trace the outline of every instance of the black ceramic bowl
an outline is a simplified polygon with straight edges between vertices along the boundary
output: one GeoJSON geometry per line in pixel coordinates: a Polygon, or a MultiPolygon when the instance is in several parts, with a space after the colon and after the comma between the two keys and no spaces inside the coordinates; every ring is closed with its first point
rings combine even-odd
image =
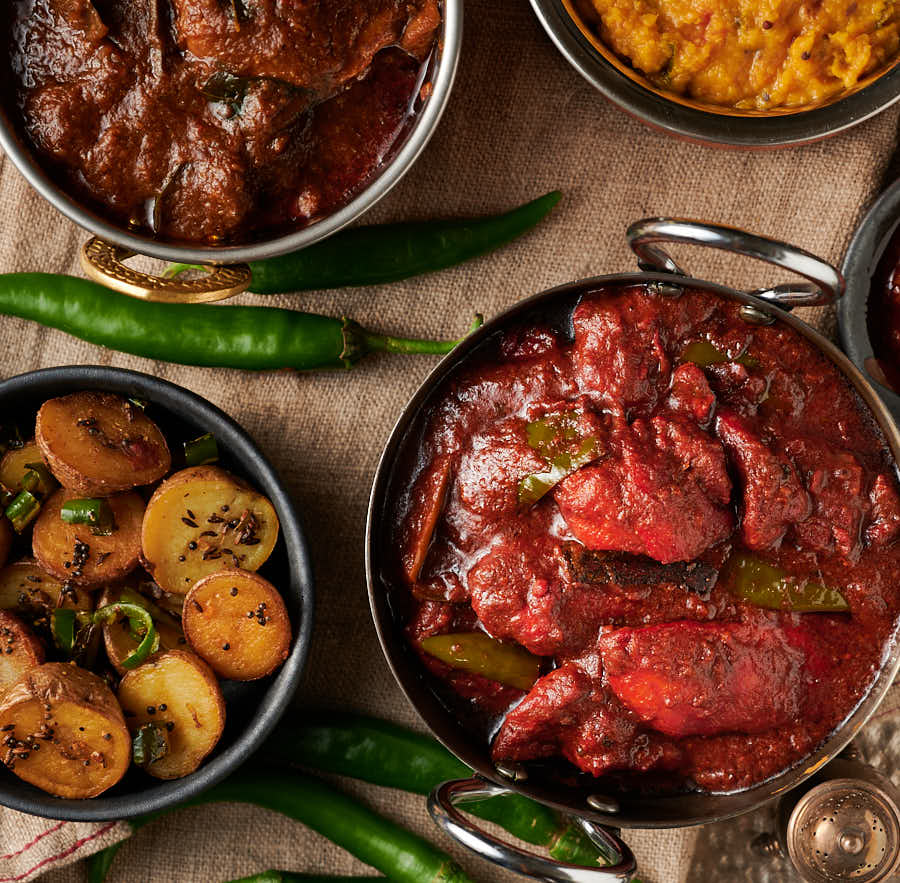
{"type": "Polygon", "coordinates": [[[222,682],[227,707],[225,731],[216,749],[197,771],[181,779],[166,781],[155,779],[133,767],[121,782],[101,796],[86,800],[60,799],[47,794],[15,777],[12,773],[0,770],[0,805],[41,816],[76,821],[128,818],[173,806],[204,791],[241,765],[260,745],[284,713],[299,681],[309,647],[313,613],[313,586],[307,546],[297,515],[286,487],[248,434],[231,418],[204,399],[177,385],[137,372],[98,366],[69,366],[31,372],[0,382],[0,415],[33,415],[45,399],[82,390],[102,390],[147,400],[147,412],[160,426],[171,446],[209,431],[217,439],[222,466],[242,477],[272,501],[280,521],[280,536],[272,556],[261,571],[281,590],[291,619],[294,636],[290,654],[283,666],[270,677],[252,683],[222,682]]]}
{"type": "Polygon", "coordinates": [[[883,254],[900,223],[900,181],[897,181],[876,200],[857,227],[846,253],[842,269],[846,282],[846,291],[837,308],[840,338],[843,350],[872,384],[896,419],[900,422],[900,396],[879,381],[879,373],[875,365],[873,347],[868,330],[868,302],[874,273],[883,254]]]}

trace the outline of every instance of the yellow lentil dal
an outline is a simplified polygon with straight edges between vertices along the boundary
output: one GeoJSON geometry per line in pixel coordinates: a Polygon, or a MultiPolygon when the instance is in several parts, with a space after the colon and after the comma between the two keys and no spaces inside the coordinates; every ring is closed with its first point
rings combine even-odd
{"type": "Polygon", "coordinates": [[[709,104],[760,110],[823,103],[893,61],[900,45],[900,0],[584,0],[579,5],[606,44],[658,88],[709,104]]]}

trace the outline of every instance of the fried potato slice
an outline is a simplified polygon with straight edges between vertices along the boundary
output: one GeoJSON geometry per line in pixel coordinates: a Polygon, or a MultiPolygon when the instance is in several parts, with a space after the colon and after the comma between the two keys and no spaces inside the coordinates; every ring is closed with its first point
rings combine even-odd
{"type": "Polygon", "coordinates": [[[117,783],[129,768],[131,754],[131,739],[120,707],[114,695],[101,678],[81,668],[66,663],[46,663],[30,670],[8,688],[0,700],[0,730],[4,735],[0,750],[0,760],[19,777],[53,795],[65,798],[89,798],[99,795],[117,783]]]}
{"type": "Polygon", "coordinates": [[[159,654],[125,675],[119,686],[118,697],[132,733],[136,733],[144,724],[153,723],[165,727],[168,749],[164,756],[145,767],[146,771],[157,778],[166,779],[180,778],[194,771],[217,744],[224,728],[225,704],[219,685],[210,667],[196,655],[188,651],[175,649],[159,654]]]}
{"type": "Polygon", "coordinates": [[[106,496],[158,481],[171,468],[171,456],[164,436],[157,426],[140,408],[121,396],[100,392],[79,392],[46,401],[38,412],[35,431],[37,443],[49,468],[61,484],[81,496],[106,496]]]}
{"type": "Polygon", "coordinates": [[[69,524],[61,520],[60,511],[66,501],[80,496],[77,492],[61,488],[46,501],[35,523],[32,540],[33,555],[43,569],[60,580],[84,587],[98,587],[125,577],[138,565],[140,556],[141,528],[145,505],[138,493],[123,493],[107,498],[117,527],[109,536],[94,536],[88,524],[69,524]]]}
{"type": "Polygon", "coordinates": [[[7,686],[16,681],[30,669],[42,664],[45,660],[45,648],[41,642],[21,619],[8,611],[0,610],[0,695],[7,686]]]}
{"type": "Polygon", "coordinates": [[[63,591],[63,583],[45,571],[33,560],[26,559],[8,565],[0,570],[0,610],[8,610],[19,616],[31,626],[47,626],[49,613],[58,607],[87,611],[93,609],[92,597],[88,591],[72,586],[63,591]]]}
{"type": "Polygon", "coordinates": [[[159,486],[148,503],[142,530],[142,555],[145,567],[163,590],[184,596],[199,579],[227,568],[257,571],[269,557],[278,539],[279,523],[274,508],[268,499],[231,474],[216,466],[202,466],[178,471],[159,486]]]}
{"type": "Polygon", "coordinates": [[[232,570],[211,575],[197,582],[186,597],[183,612],[183,626],[186,637],[193,650],[207,662],[220,677],[243,681],[255,680],[273,672],[288,656],[291,639],[291,626],[283,600],[274,586],[256,573],[232,570]]]}
{"type": "MultiPolygon", "coordinates": [[[[105,588],[98,602],[98,608],[113,604],[119,601],[136,604],[147,610],[151,615],[159,637],[159,646],[162,651],[186,647],[186,640],[179,621],[148,598],[126,584],[120,584],[105,588]]],[[[122,662],[138,648],[140,642],[132,635],[128,619],[123,615],[120,619],[114,622],[105,623],[102,628],[105,647],[110,663],[121,676],[129,671],[122,666],[122,662]]]]}
{"type": "MultiPolygon", "coordinates": [[[[29,470],[29,464],[44,464],[44,458],[35,440],[31,440],[20,447],[9,449],[0,461],[0,484],[10,491],[17,493],[22,490],[22,483],[25,475],[29,470]]],[[[40,496],[45,496],[52,492],[56,486],[48,472],[45,480],[43,476],[35,491],[40,496]]]]}

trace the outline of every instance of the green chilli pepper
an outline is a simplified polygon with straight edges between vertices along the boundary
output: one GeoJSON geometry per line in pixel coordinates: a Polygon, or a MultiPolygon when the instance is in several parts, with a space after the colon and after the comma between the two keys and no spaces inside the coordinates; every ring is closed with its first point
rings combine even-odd
{"type": "Polygon", "coordinates": [[[338,876],[315,874],[307,874],[273,870],[269,870],[258,874],[230,881],[230,883],[380,883],[391,883],[390,878],[378,877],[338,876]]]}
{"type": "Polygon", "coordinates": [[[21,533],[37,516],[40,510],[40,500],[30,491],[22,489],[6,507],[5,514],[17,533],[21,533]]]}
{"type": "MultiPolygon", "coordinates": [[[[266,743],[260,755],[290,766],[305,766],[322,772],[353,777],[380,786],[427,795],[439,784],[447,780],[472,777],[472,771],[434,739],[387,721],[352,713],[332,711],[291,716],[285,719],[266,743]]],[[[465,811],[499,825],[515,836],[529,843],[546,847],[552,858],[590,867],[601,865],[597,849],[580,827],[547,807],[519,794],[507,793],[482,800],[466,802],[465,811]]]]}
{"type": "Polygon", "coordinates": [[[371,332],[349,318],[338,318],[271,307],[166,304],[129,298],[82,278],[38,273],[0,274],[0,314],[16,316],[58,329],[95,344],[142,357],[189,365],[254,370],[349,368],[366,355],[374,352],[446,354],[459,342],[399,338],[371,332]]]}
{"type": "Polygon", "coordinates": [[[725,582],[732,594],[742,600],[763,608],[799,612],[847,612],[851,607],[840,592],[808,580],[792,576],[782,569],[769,564],[758,557],[743,553],[734,553],[726,566],[725,582]]]}
{"type": "MultiPolygon", "coordinates": [[[[485,217],[398,223],[350,228],[300,251],[250,264],[252,273],[251,292],[266,294],[383,284],[448,268],[497,249],[523,234],[539,223],[560,200],[561,192],[553,191],[506,213],[485,217]]],[[[167,271],[167,275],[176,276],[188,269],[205,269],[196,265],[174,264],[167,271]]]]}
{"type": "Polygon", "coordinates": [[[573,411],[550,415],[527,424],[526,434],[529,445],[546,461],[548,468],[544,471],[531,474],[520,480],[518,487],[518,500],[521,505],[530,506],[537,502],[564,478],[590,463],[599,456],[599,447],[594,436],[580,437],[577,429],[578,413],[573,411]]]}
{"type": "MultiPolygon", "coordinates": [[[[250,803],[284,814],[315,830],[397,883],[473,883],[451,857],[424,839],[376,813],[355,799],[319,780],[290,770],[268,768],[249,763],[225,780],[184,803],[183,807],[220,802],[250,803]]],[[[120,843],[90,857],[88,867],[88,883],[103,883],[120,843]]],[[[130,820],[133,829],[137,829],[165,813],[156,813],[130,820]]]]}
{"type": "Polygon", "coordinates": [[[149,611],[137,604],[117,602],[98,609],[94,614],[93,619],[94,623],[98,625],[118,620],[122,616],[127,617],[134,639],[139,642],[138,647],[120,662],[124,669],[135,669],[159,648],[159,636],[149,611]]]}
{"type": "Polygon", "coordinates": [[[760,363],[757,359],[744,353],[735,358],[730,357],[707,340],[700,340],[691,343],[686,346],[681,355],[681,362],[690,362],[701,367],[706,367],[710,365],[734,362],[749,368],[758,367],[760,363]]]}
{"type": "Polygon", "coordinates": [[[207,433],[197,438],[184,443],[185,464],[190,467],[194,467],[209,464],[218,461],[219,455],[216,439],[211,433],[207,433]]]}
{"type": "Polygon", "coordinates": [[[74,524],[86,524],[90,526],[92,534],[98,536],[109,536],[117,529],[113,512],[107,501],[103,499],[90,498],[88,499],[71,499],[63,504],[60,511],[60,517],[63,522],[74,524]]]}
{"type": "Polygon", "coordinates": [[[499,641],[482,632],[465,633],[436,635],[422,639],[419,644],[425,652],[454,668],[480,675],[494,681],[528,691],[539,676],[541,660],[518,645],[499,641]]]}

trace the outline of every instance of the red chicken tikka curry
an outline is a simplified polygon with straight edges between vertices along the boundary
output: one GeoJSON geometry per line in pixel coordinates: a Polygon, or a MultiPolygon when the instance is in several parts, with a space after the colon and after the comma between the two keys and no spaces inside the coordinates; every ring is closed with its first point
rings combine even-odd
{"type": "Polygon", "coordinates": [[[783,322],[763,328],[740,319],[738,304],[704,291],[686,290],[676,299],[632,286],[593,291],[581,299],[566,330],[531,326],[504,334],[443,385],[418,448],[416,473],[398,504],[398,568],[411,594],[406,636],[462,718],[479,718],[496,762],[564,758],[584,773],[718,791],[742,789],[774,775],[813,751],[862,699],[882,664],[899,611],[900,500],[894,462],[873,417],[834,364],[783,322]]]}

